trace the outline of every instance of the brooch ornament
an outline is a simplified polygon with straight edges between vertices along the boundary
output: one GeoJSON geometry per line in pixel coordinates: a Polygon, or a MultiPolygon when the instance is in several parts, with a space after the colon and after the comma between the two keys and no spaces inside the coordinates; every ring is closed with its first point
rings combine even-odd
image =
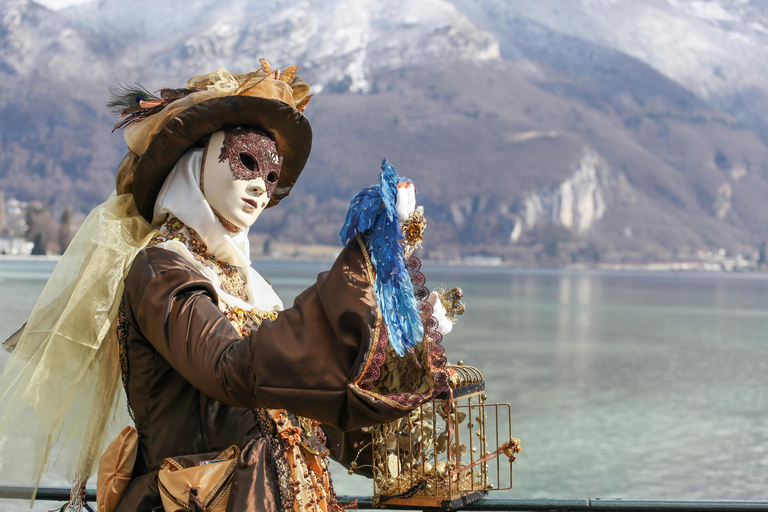
{"type": "Polygon", "coordinates": [[[427,223],[426,219],[424,215],[423,207],[419,206],[408,217],[403,223],[402,229],[404,237],[402,241],[404,248],[406,258],[410,256],[414,251],[420,247],[423,241],[427,223]]]}
{"type": "Polygon", "coordinates": [[[455,287],[450,289],[445,285],[441,285],[435,289],[439,299],[445,308],[448,319],[455,324],[457,321],[459,316],[463,314],[465,310],[465,305],[462,301],[463,295],[461,288],[455,287]]]}

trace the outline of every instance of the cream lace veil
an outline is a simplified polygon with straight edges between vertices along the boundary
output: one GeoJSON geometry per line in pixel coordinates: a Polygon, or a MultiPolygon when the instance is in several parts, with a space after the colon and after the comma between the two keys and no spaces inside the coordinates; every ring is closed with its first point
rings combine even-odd
{"type": "Polygon", "coordinates": [[[54,270],[25,326],[5,343],[15,348],[0,377],[0,477],[2,483],[33,486],[32,499],[44,473],[52,472],[73,482],[76,489],[90,477],[105,446],[130,421],[120,383],[120,369],[115,330],[117,313],[123,289],[123,279],[137,253],[147,244],[153,233],[150,226],[137,212],[132,195],[112,195],[105,203],[92,210],[54,270]]]}

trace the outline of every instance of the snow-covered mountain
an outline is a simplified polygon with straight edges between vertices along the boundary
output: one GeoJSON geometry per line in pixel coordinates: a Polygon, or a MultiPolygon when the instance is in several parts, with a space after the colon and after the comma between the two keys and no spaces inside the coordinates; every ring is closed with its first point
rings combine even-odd
{"type": "Polygon", "coordinates": [[[521,20],[532,20],[556,32],[616,50],[642,61],[712,105],[730,113],[740,120],[759,130],[763,139],[768,141],[768,123],[764,114],[768,106],[768,4],[762,0],[573,0],[451,0],[459,9],[479,25],[497,36],[504,56],[513,60],[524,59],[511,27],[521,20]]]}
{"type": "Polygon", "coordinates": [[[434,61],[476,60],[486,61],[500,58],[498,44],[494,36],[480,29],[449,2],[442,0],[395,0],[384,2],[369,0],[290,0],[255,2],[247,0],[233,0],[223,5],[217,0],[174,1],[158,2],[151,0],[102,0],[93,3],[64,10],[61,14],[80,31],[107,43],[107,52],[117,69],[139,75],[141,79],[166,80],[186,76],[192,70],[214,70],[222,66],[240,71],[253,69],[257,57],[266,56],[276,66],[297,64],[309,71],[318,89],[330,86],[356,92],[371,91],[370,74],[380,70],[393,70],[434,61]]]}
{"type": "Polygon", "coordinates": [[[434,255],[486,254],[520,262],[560,263],[601,254],[604,260],[647,260],[720,247],[749,254],[768,236],[764,199],[768,192],[768,59],[768,7],[756,0],[418,0],[277,0],[220,2],[213,0],[101,0],[53,12],[29,0],[0,0],[0,187],[8,195],[49,200],[55,209],[69,203],[86,210],[107,195],[124,146],[104,108],[107,87],[120,79],[154,88],[181,86],[189,76],[224,67],[236,73],[253,70],[262,56],[276,66],[298,64],[318,95],[306,110],[317,134],[312,158],[290,201],[266,215],[260,228],[281,239],[332,243],[348,197],[375,179],[377,163],[384,155],[417,182],[430,212],[434,255]]]}

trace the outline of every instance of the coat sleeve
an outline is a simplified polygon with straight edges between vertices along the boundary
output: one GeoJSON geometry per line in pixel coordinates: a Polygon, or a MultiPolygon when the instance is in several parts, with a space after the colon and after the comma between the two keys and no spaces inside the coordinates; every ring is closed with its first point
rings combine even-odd
{"type": "Polygon", "coordinates": [[[329,450],[331,458],[354,473],[369,478],[373,478],[373,457],[372,436],[369,428],[367,427],[346,432],[341,431],[329,425],[321,425],[326,438],[326,445],[329,450]]]}
{"type": "Polygon", "coordinates": [[[277,320],[264,323],[248,337],[241,338],[217,306],[217,295],[210,281],[196,271],[180,256],[160,248],[151,248],[140,253],[126,279],[125,298],[128,319],[177,372],[203,393],[226,404],[239,407],[262,406],[287,409],[295,414],[314,419],[344,431],[397,419],[419,403],[414,402],[405,407],[362,389],[355,383],[372,359],[371,355],[378,343],[380,321],[368,266],[359,246],[351,244],[341,252],[331,270],[318,276],[316,283],[297,297],[293,306],[279,313],[277,320]]]}

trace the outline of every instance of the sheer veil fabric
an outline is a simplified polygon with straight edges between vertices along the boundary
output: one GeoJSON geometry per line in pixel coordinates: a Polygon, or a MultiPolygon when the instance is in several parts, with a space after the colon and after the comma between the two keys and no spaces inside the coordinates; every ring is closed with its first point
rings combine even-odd
{"type": "Polygon", "coordinates": [[[117,315],[123,291],[123,281],[135,257],[149,242],[170,213],[198,232],[212,255],[237,267],[245,278],[248,302],[225,293],[215,273],[200,263],[181,242],[170,240],[160,245],[185,257],[204,275],[212,280],[223,301],[243,309],[282,310],[282,303],[269,284],[250,266],[248,232],[244,231],[232,236],[215,217],[199,188],[203,149],[191,149],[178,161],[158,195],[152,227],[139,215],[132,195],[113,196],[91,212],[57,265],[23,329],[9,340],[13,351],[0,377],[0,483],[38,487],[44,474],[51,473],[70,480],[74,487],[81,485],[95,472],[99,457],[108,443],[130,422],[121,381],[116,331],[117,315]]]}
{"type": "Polygon", "coordinates": [[[120,369],[115,329],[117,313],[123,290],[123,279],[136,255],[149,241],[154,232],[137,211],[132,195],[112,195],[105,203],[92,210],[54,270],[23,329],[12,338],[14,348],[0,378],[0,481],[37,488],[44,473],[53,472],[78,484],[85,482],[92,473],[104,446],[130,421],[120,383],[120,369]]]}

